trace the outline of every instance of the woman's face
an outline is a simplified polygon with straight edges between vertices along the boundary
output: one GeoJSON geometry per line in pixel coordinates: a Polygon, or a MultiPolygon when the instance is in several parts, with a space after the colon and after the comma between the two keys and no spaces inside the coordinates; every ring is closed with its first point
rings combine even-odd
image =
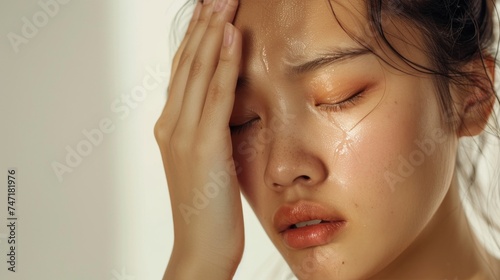
{"type": "MultiPolygon", "coordinates": [[[[430,226],[432,217],[438,212],[452,182],[457,140],[441,117],[436,91],[431,78],[414,72],[386,50],[380,50],[369,32],[364,1],[332,1],[335,18],[326,0],[242,0],[235,24],[242,31],[244,51],[234,110],[231,119],[234,156],[240,171],[238,176],[243,192],[267,233],[297,276],[304,279],[355,279],[373,276],[402,256],[410,245],[419,242],[419,235],[430,226]],[[340,26],[337,19],[352,33],[374,48],[385,60],[402,68],[407,74],[394,69],[356,43],[340,26]],[[303,227],[300,223],[309,221],[312,225],[303,227]]],[[[419,43],[411,30],[393,29],[394,35],[404,39],[392,41],[401,53],[422,64],[429,64],[418,49],[419,43]]]]}

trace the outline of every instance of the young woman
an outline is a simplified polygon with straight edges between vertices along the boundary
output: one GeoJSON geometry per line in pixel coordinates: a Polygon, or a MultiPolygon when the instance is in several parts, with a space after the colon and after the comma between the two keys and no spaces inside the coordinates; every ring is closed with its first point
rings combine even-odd
{"type": "MultiPolygon", "coordinates": [[[[231,279],[241,259],[244,243],[240,190],[248,201],[269,236],[298,279],[500,279],[500,262],[480,246],[470,228],[459,193],[461,170],[469,175],[470,190],[476,188],[475,171],[467,173],[468,167],[476,164],[473,159],[456,160],[461,140],[479,135],[485,130],[496,133],[494,145],[498,145],[498,126],[487,123],[498,100],[493,85],[495,62],[490,47],[493,40],[493,3],[479,0],[377,0],[373,1],[325,0],[206,0],[197,4],[185,37],[174,59],[166,106],[155,127],[155,135],[160,147],[167,177],[174,220],[174,246],[164,279],[231,279]]],[[[490,213],[487,219],[493,229],[500,221],[499,214],[490,213]]]]}

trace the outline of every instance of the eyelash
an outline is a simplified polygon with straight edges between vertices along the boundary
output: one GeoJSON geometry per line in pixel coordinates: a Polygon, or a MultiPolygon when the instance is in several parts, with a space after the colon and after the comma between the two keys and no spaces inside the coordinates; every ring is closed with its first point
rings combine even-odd
{"type": "Polygon", "coordinates": [[[320,104],[316,105],[322,107],[328,111],[335,112],[339,112],[357,104],[364,95],[365,90],[364,89],[359,91],[345,100],[337,103],[331,104],[320,104]]]}
{"type": "MultiPolygon", "coordinates": [[[[322,107],[328,111],[333,112],[340,112],[350,107],[355,105],[364,95],[365,89],[359,91],[345,100],[338,103],[332,104],[317,104],[316,106],[322,107]]],[[[240,134],[255,124],[261,118],[255,118],[240,125],[230,126],[231,134],[240,134]]]]}
{"type": "Polygon", "coordinates": [[[240,125],[230,126],[231,135],[232,134],[237,134],[237,135],[243,132],[249,128],[261,118],[255,118],[253,119],[240,125]]]}

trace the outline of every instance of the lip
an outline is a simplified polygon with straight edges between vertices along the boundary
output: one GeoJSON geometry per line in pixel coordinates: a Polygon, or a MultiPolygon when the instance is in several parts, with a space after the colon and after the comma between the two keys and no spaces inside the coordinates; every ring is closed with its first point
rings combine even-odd
{"type": "Polygon", "coordinates": [[[345,219],[335,212],[326,208],[319,204],[311,202],[306,202],[302,201],[293,205],[284,205],[278,209],[274,215],[273,220],[274,225],[285,244],[292,249],[303,249],[311,247],[324,245],[332,242],[336,235],[345,227],[346,223],[345,219]],[[311,220],[322,220],[323,222],[319,224],[300,228],[292,228],[292,226],[300,222],[310,221],[311,220]]]}

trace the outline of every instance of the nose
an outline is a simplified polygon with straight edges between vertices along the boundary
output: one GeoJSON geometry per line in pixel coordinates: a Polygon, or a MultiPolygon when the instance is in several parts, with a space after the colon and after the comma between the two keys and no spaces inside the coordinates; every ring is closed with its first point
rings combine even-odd
{"type": "MultiPolygon", "coordinates": [[[[318,186],[328,178],[328,171],[324,161],[321,159],[322,153],[318,150],[319,146],[318,141],[313,141],[308,134],[302,132],[292,134],[290,133],[282,133],[275,135],[274,139],[269,148],[269,156],[264,175],[264,180],[266,185],[274,190],[279,191],[291,186],[308,187],[318,186]]],[[[294,129],[289,131],[298,131],[294,129]]]]}

